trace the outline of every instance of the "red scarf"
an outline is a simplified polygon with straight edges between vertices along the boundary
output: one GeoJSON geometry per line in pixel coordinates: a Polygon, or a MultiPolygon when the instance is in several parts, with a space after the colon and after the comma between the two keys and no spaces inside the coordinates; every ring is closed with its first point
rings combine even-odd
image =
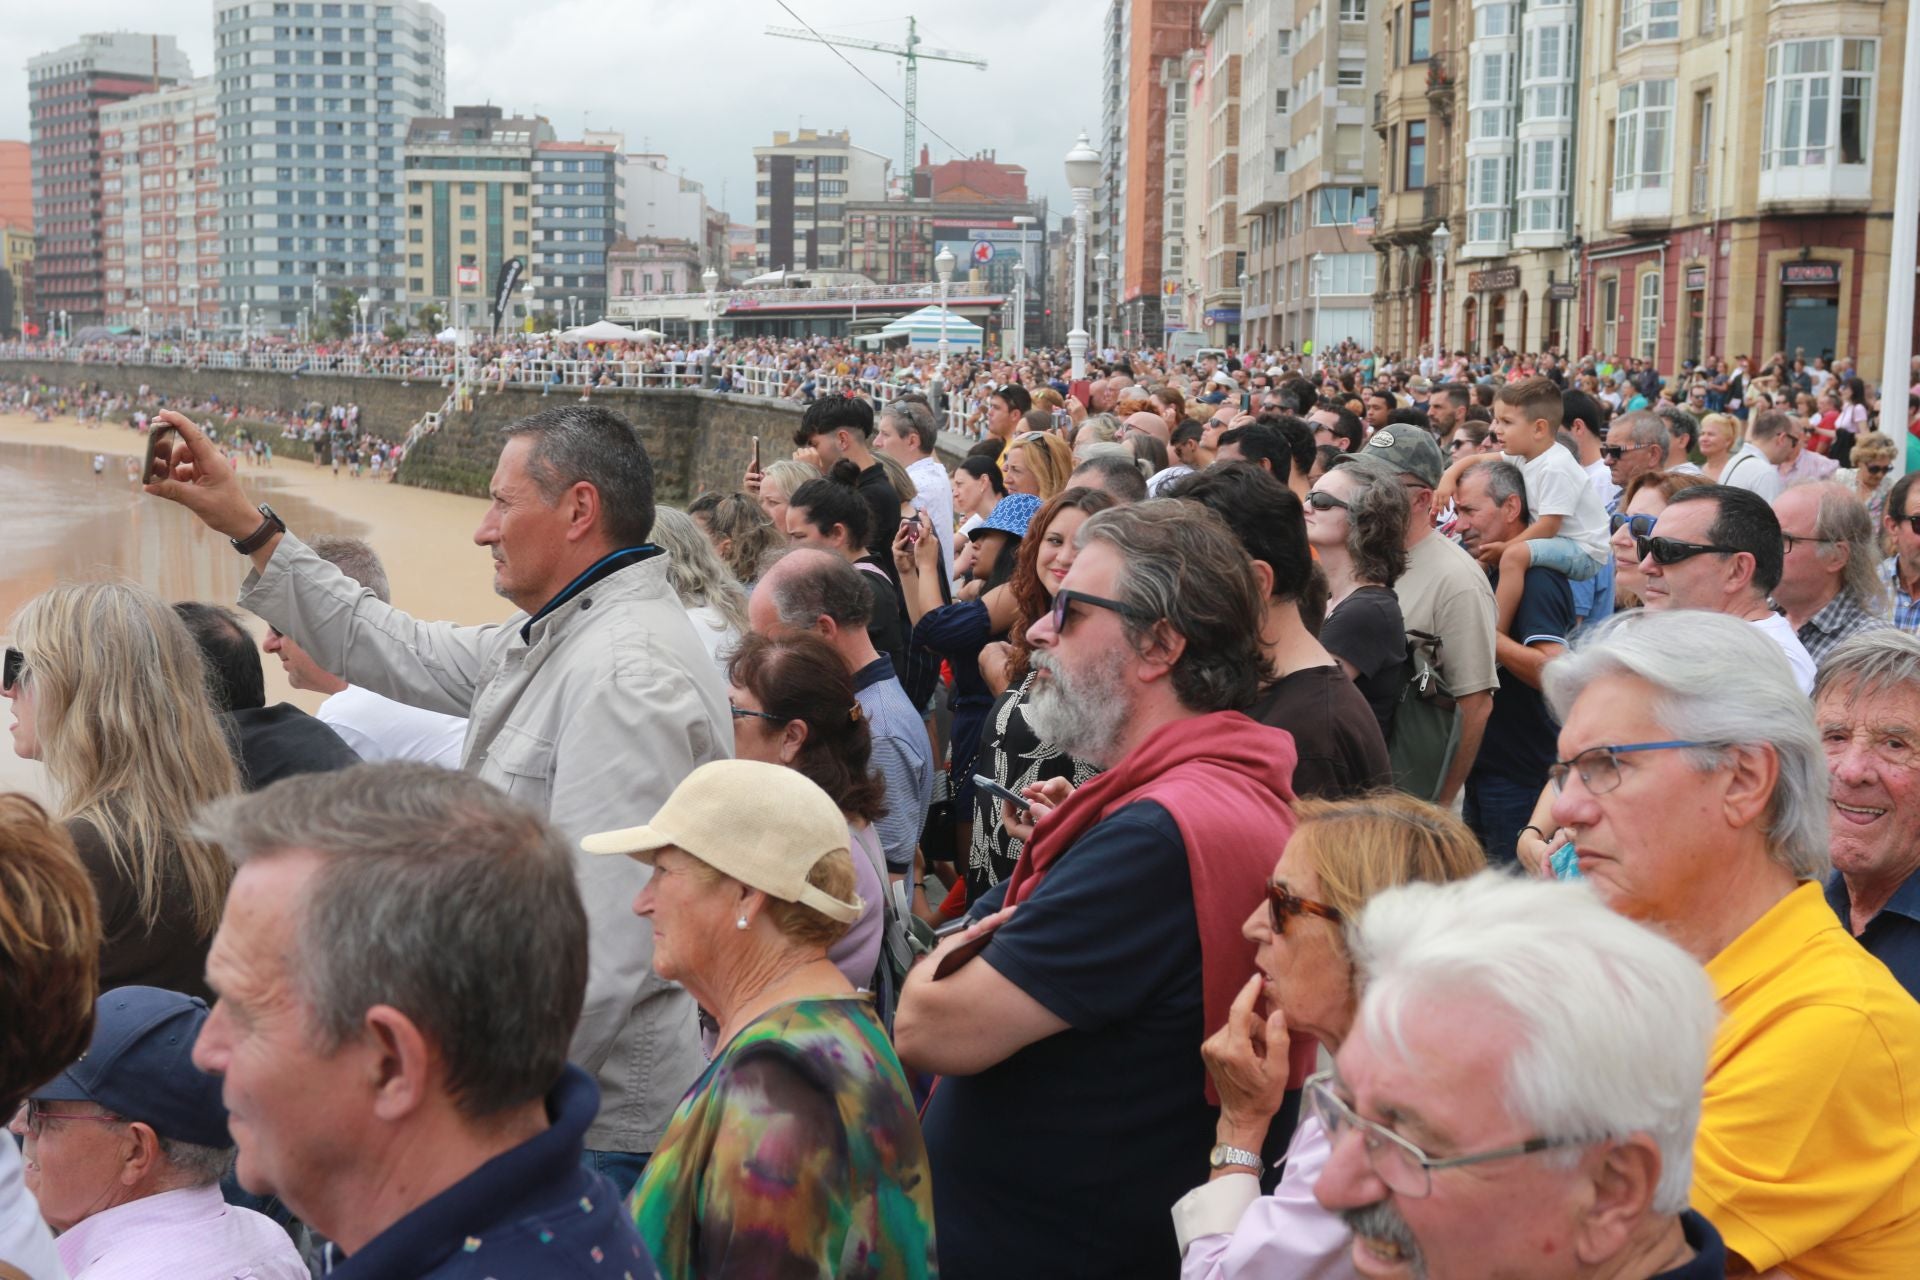
{"type": "MultiPolygon", "coordinates": [[[[1298,756],[1290,733],[1259,724],[1237,712],[1217,712],[1178,720],[1155,731],[1110,769],[1075,790],[1065,804],[1043,817],[1009,877],[1003,904],[1015,905],[1035,893],[1051,866],[1087,831],[1125,806],[1147,799],[1158,803],[1175,819],[1187,851],[1202,958],[1204,1028],[1209,1034],[1225,1024],[1233,1000],[1255,970],[1255,949],[1240,931],[1248,914],[1263,898],[1270,875],[1295,824],[1291,779],[1298,756]]],[[[1317,1046],[1310,1036],[1296,1035],[1290,1051],[1290,1087],[1297,1087],[1311,1071],[1317,1046]]],[[[1209,1079],[1205,1096],[1215,1106],[1219,1100],[1209,1079]]]]}

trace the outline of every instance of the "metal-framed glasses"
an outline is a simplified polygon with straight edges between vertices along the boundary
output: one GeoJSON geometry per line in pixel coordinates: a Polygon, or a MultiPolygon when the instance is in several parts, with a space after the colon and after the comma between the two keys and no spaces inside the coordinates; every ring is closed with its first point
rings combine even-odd
{"type": "Polygon", "coordinates": [[[1317,511],[1324,511],[1335,508],[1351,511],[1350,503],[1326,491],[1315,489],[1310,491],[1306,497],[1307,504],[1317,511]]]}
{"type": "Polygon", "coordinates": [[[1070,589],[1063,589],[1055,592],[1050,616],[1056,634],[1064,633],[1071,605],[1076,602],[1114,612],[1131,621],[1138,623],[1150,621],[1142,611],[1124,602],[1070,589]]]}
{"type": "Polygon", "coordinates": [[[37,1139],[41,1137],[49,1120],[65,1121],[70,1120],[103,1122],[115,1124],[124,1123],[121,1117],[108,1113],[86,1113],[49,1110],[41,1100],[29,1097],[23,1104],[24,1126],[27,1133],[37,1139]]]}
{"type": "Polygon", "coordinates": [[[1423,1199],[1432,1192],[1432,1172],[1519,1157],[1579,1144],[1577,1139],[1540,1137],[1497,1149],[1446,1158],[1431,1157],[1410,1141],[1379,1124],[1357,1114],[1331,1087],[1331,1072],[1321,1072],[1305,1083],[1305,1101],[1324,1128],[1330,1147],[1337,1148],[1347,1132],[1358,1131],[1371,1172],[1394,1194],[1409,1199],[1423,1199]]]}
{"type": "Polygon", "coordinates": [[[4,652],[3,666],[0,666],[0,691],[11,693],[24,676],[27,670],[23,651],[12,647],[7,647],[4,652]]]}
{"type": "Polygon", "coordinates": [[[1342,922],[1343,914],[1336,908],[1298,896],[1287,886],[1276,881],[1269,881],[1266,886],[1266,895],[1269,908],[1271,927],[1276,934],[1284,933],[1287,920],[1301,916],[1314,916],[1336,924],[1342,922]]]}
{"type": "Polygon", "coordinates": [[[1739,554],[1742,549],[1720,544],[1703,544],[1656,536],[1635,536],[1636,551],[1640,559],[1652,558],[1656,565],[1670,566],[1702,554],[1719,554],[1724,555],[1739,554]]]}
{"type": "Polygon", "coordinates": [[[1621,781],[1617,756],[1658,750],[1720,748],[1728,744],[1718,742],[1687,740],[1667,740],[1654,742],[1605,745],[1590,748],[1567,760],[1556,760],[1549,766],[1549,779],[1557,793],[1564,791],[1569,774],[1575,774],[1589,793],[1596,796],[1607,794],[1617,789],[1621,781]]]}
{"type": "Polygon", "coordinates": [[[730,701],[730,710],[732,718],[756,718],[783,725],[787,723],[786,718],[763,711],[749,709],[738,706],[730,701]]]}

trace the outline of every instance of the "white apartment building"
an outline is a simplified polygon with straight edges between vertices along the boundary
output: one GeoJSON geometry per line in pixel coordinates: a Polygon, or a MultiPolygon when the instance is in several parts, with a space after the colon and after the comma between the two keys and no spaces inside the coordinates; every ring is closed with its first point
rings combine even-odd
{"type": "Polygon", "coordinates": [[[145,333],[187,336],[218,325],[220,249],[216,101],[212,78],[205,77],[100,107],[100,144],[102,171],[101,238],[104,266],[106,324],[141,328],[145,333]]]}

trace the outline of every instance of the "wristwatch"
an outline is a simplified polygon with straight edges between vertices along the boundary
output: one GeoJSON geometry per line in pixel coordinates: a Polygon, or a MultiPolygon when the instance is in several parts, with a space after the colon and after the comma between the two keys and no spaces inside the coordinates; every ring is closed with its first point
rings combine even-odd
{"type": "Polygon", "coordinates": [[[1217,1144],[1211,1150],[1209,1157],[1210,1168],[1216,1170],[1232,1167],[1243,1167],[1257,1173],[1263,1168],[1262,1157],[1257,1153],[1225,1144],[1217,1144]]]}
{"type": "Polygon", "coordinates": [[[267,504],[262,504],[257,508],[263,519],[261,525],[245,538],[229,540],[235,550],[244,555],[250,555],[278,533],[286,533],[287,525],[267,504]]]}

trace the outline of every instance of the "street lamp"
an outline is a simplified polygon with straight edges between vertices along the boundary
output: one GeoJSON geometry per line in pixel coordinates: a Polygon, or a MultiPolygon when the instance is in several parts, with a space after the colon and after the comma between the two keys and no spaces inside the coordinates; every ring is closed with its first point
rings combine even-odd
{"type": "Polygon", "coordinates": [[[943,248],[935,260],[935,267],[939,285],[940,328],[939,345],[939,367],[943,393],[945,389],[949,347],[947,331],[947,310],[949,285],[956,263],[954,256],[950,250],[943,248]]]}
{"type": "Polygon", "coordinates": [[[142,314],[142,345],[143,355],[151,352],[151,339],[150,326],[151,308],[143,305],[142,314]]]}
{"type": "Polygon", "coordinates": [[[567,301],[567,312],[569,319],[569,327],[578,327],[578,299],[576,295],[569,295],[567,301]]]}
{"type": "Polygon", "coordinates": [[[1013,267],[1016,300],[1014,318],[1014,342],[1013,359],[1018,360],[1024,358],[1025,273],[1024,258],[1016,257],[1013,267]]]}
{"type": "Polygon", "coordinates": [[[370,297],[363,296],[358,299],[358,307],[360,315],[360,344],[363,348],[367,345],[368,325],[368,319],[372,303],[370,297]]]}
{"type": "Polygon", "coordinates": [[[1312,255],[1310,260],[1313,303],[1313,320],[1312,333],[1314,366],[1319,369],[1325,362],[1322,354],[1323,340],[1320,327],[1321,321],[1321,295],[1324,291],[1323,273],[1326,256],[1319,251],[1312,255]]]}
{"type": "Polygon", "coordinates": [[[1097,349],[1104,354],[1108,344],[1108,331],[1106,312],[1106,291],[1110,259],[1104,248],[1095,255],[1096,280],[1098,297],[1096,313],[1097,349]]]}
{"type": "Polygon", "coordinates": [[[1451,236],[1445,223],[1441,222],[1431,234],[1431,245],[1434,264],[1434,282],[1432,308],[1434,375],[1438,377],[1444,348],[1442,331],[1444,316],[1442,297],[1444,286],[1445,257],[1451,236]]]}
{"type": "Polygon", "coordinates": [[[250,339],[250,303],[243,301],[240,308],[241,324],[241,338],[243,349],[250,339]]]}
{"type": "Polygon", "coordinates": [[[702,273],[700,278],[706,297],[708,364],[711,369],[717,354],[715,328],[716,324],[717,290],[719,275],[716,269],[710,265],[702,273]]]}
{"type": "Polygon", "coordinates": [[[1087,228],[1093,189],[1100,177],[1101,158],[1083,130],[1063,160],[1073,200],[1075,224],[1075,261],[1074,326],[1067,336],[1071,358],[1071,376],[1076,381],[1084,379],[1089,336],[1085,327],[1085,291],[1087,228]]]}

